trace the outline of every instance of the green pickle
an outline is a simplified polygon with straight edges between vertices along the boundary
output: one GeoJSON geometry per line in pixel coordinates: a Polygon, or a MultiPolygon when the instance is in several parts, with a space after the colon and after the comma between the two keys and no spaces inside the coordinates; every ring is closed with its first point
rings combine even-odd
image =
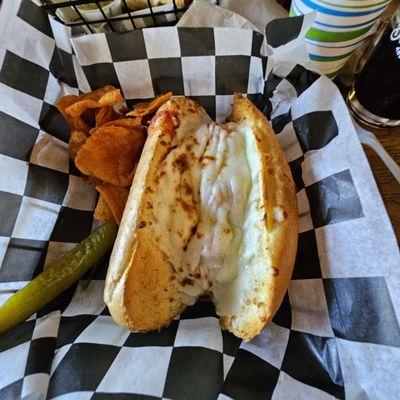
{"type": "Polygon", "coordinates": [[[112,247],[117,233],[118,227],[114,222],[108,222],[100,227],[70,251],[49,266],[39,275],[11,297],[0,307],[0,334],[8,330],[28,318],[66,289],[74,283],[112,247]]]}

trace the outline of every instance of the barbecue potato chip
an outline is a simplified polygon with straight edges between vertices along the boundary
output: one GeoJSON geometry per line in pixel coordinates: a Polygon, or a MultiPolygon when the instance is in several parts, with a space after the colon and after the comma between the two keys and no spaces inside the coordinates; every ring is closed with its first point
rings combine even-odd
{"type": "Polygon", "coordinates": [[[134,105],[133,110],[126,114],[126,116],[140,117],[151,114],[155,113],[159,107],[165,103],[171,98],[173,92],[169,92],[165,94],[157,97],[153,100],[150,102],[144,102],[138,103],[134,105]]]}
{"type": "Polygon", "coordinates": [[[142,129],[129,129],[124,127],[112,125],[106,125],[95,130],[77,154],[75,161],[76,166],[83,174],[93,176],[103,181],[119,186],[129,186],[132,182],[133,177],[138,160],[145,141],[145,135],[142,129]]]}
{"type": "Polygon", "coordinates": [[[94,109],[99,108],[105,106],[112,106],[120,102],[125,101],[121,94],[120,89],[117,89],[112,86],[106,86],[91,93],[89,93],[79,96],[76,101],[65,109],[65,113],[72,117],[78,117],[82,115],[87,109],[94,109]]]}
{"type": "Polygon", "coordinates": [[[94,218],[99,221],[103,222],[107,222],[113,220],[114,218],[111,210],[107,202],[101,194],[100,195],[98,201],[98,202],[94,211],[94,218]]]}
{"type": "Polygon", "coordinates": [[[65,119],[68,119],[69,117],[65,110],[79,99],[79,96],[73,95],[67,95],[60,97],[55,104],[57,108],[61,113],[65,119]]]}
{"type": "Polygon", "coordinates": [[[120,89],[113,88],[112,86],[109,87],[114,89],[112,90],[107,90],[98,100],[98,104],[101,106],[110,105],[112,106],[125,100],[122,95],[120,89]]]}
{"type": "MultiPolygon", "coordinates": [[[[141,122],[141,117],[136,117],[138,118],[125,118],[113,120],[105,123],[102,127],[111,126],[124,127],[130,129],[135,129],[135,130],[144,128],[141,122]]],[[[101,127],[93,127],[95,128],[91,129],[90,134],[92,134],[100,128],[101,127]]]]}
{"type": "Polygon", "coordinates": [[[77,154],[86,141],[88,137],[84,132],[80,131],[72,131],[71,136],[69,142],[69,146],[68,151],[69,149],[69,154],[72,160],[75,160],[77,154]]]}
{"type": "Polygon", "coordinates": [[[142,125],[141,122],[141,118],[121,118],[123,119],[118,119],[111,121],[108,122],[103,125],[104,127],[108,126],[112,126],[123,127],[130,129],[141,129],[142,125]]]}
{"type": "Polygon", "coordinates": [[[73,95],[66,95],[57,100],[56,105],[57,109],[60,111],[64,118],[67,122],[72,130],[80,131],[88,134],[91,128],[89,122],[85,120],[83,116],[77,117],[72,117],[66,112],[66,108],[67,108],[76,102],[79,96],[73,95]]]}
{"type": "Polygon", "coordinates": [[[96,127],[100,127],[109,122],[116,119],[118,116],[114,111],[112,106],[104,106],[96,110],[95,117],[95,123],[96,127]]]}
{"type": "Polygon", "coordinates": [[[72,130],[80,131],[85,133],[88,134],[90,133],[91,128],[88,123],[85,122],[83,118],[79,117],[75,118],[71,118],[68,120],[67,120],[72,130]]]}
{"type": "Polygon", "coordinates": [[[117,186],[110,184],[105,183],[96,185],[96,188],[99,192],[102,199],[107,203],[116,222],[120,224],[123,213],[127,200],[129,193],[129,188],[117,186]]]}
{"type": "Polygon", "coordinates": [[[56,106],[65,118],[68,119],[72,117],[80,117],[88,108],[99,108],[105,106],[111,106],[124,101],[124,99],[121,94],[120,90],[110,85],[108,85],[95,91],[80,95],[66,95],[57,100],[56,106]]]}

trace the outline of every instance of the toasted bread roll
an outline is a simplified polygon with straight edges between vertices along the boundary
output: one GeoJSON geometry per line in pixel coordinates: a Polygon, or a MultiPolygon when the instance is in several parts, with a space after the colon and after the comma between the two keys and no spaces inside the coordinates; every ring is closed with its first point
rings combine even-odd
{"type": "Polygon", "coordinates": [[[289,168],[276,138],[265,117],[244,97],[236,94],[229,122],[220,126],[215,124],[201,107],[191,100],[183,97],[172,99],[160,108],[150,124],[148,136],[131,189],[110,263],[106,281],[105,300],[114,319],[121,325],[135,331],[147,331],[164,327],[189,304],[193,304],[199,296],[208,295],[213,300],[223,328],[246,340],[255,337],[272,318],[281,303],[291,277],[297,245],[297,215],[295,191],[289,168]]]}

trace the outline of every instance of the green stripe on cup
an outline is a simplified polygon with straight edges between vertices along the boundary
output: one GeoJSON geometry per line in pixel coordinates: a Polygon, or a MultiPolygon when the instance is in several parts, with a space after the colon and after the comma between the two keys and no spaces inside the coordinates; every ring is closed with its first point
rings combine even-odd
{"type": "Polygon", "coordinates": [[[306,38],[317,41],[322,42],[343,42],[351,40],[359,37],[363,35],[369,31],[374,24],[373,23],[362,29],[346,32],[337,32],[325,31],[314,28],[310,28],[310,29],[307,33],[306,38]]]}

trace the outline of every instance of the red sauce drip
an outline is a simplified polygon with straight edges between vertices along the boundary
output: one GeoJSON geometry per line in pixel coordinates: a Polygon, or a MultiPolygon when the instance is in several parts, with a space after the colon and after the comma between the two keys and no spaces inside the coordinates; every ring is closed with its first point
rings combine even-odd
{"type": "Polygon", "coordinates": [[[163,126],[163,134],[168,136],[172,138],[173,137],[175,133],[175,129],[179,126],[179,121],[176,113],[168,110],[162,110],[164,111],[159,111],[153,118],[150,123],[150,127],[154,128],[155,126],[156,125],[161,124],[158,126],[163,126]]]}

